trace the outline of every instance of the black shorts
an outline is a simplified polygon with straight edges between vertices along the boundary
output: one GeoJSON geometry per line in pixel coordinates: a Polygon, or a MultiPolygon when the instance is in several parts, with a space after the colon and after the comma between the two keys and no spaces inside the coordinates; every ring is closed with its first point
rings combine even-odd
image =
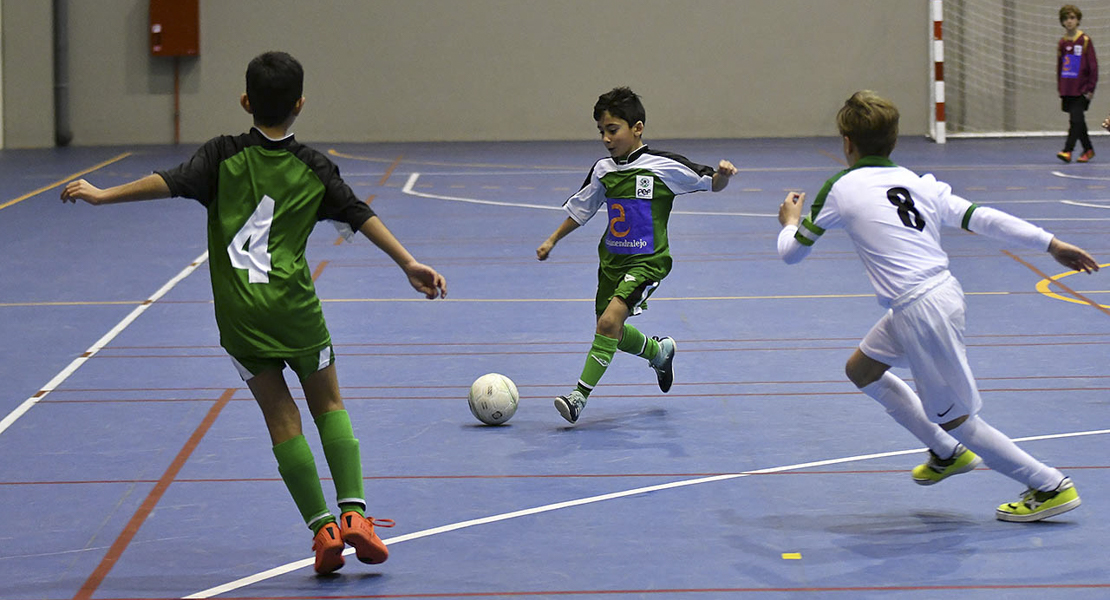
{"type": "Polygon", "coordinates": [[[1061,96],[1061,111],[1069,113],[1072,111],[1073,104],[1078,103],[1082,111],[1088,110],[1091,101],[1084,96],[1061,96]]]}

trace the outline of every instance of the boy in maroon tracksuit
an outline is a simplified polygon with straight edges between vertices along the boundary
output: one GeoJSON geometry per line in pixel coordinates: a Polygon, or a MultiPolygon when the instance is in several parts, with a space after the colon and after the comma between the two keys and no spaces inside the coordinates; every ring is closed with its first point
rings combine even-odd
{"type": "Polygon", "coordinates": [[[1059,94],[1062,100],[1062,111],[1069,113],[1069,129],[1064,149],[1056,157],[1065,162],[1070,162],[1077,139],[1083,148],[1083,152],[1075,161],[1087,163],[1094,155],[1084,115],[1094,94],[1098,78],[1098,65],[1094,47],[1089,36],[1078,29],[1083,14],[1078,7],[1068,4],[1059,9],[1060,24],[1066,29],[1066,34],[1058,43],[1056,68],[1059,94]]]}

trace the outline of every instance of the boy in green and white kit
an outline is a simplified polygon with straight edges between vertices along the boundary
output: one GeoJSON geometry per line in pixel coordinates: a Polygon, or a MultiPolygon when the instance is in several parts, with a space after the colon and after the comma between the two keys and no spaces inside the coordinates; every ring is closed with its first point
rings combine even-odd
{"type": "Polygon", "coordinates": [[[587,222],[603,205],[607,205],[608,227],[599,244],[598,288],[595,301],[596,329],[594,341],[575,389],[555,399],[554,405],[567,422],[576,423],[589,397],[618,349],[645,358],[656,372],[660,389],[666,394],[672,385],[675,342],[671,337],[648,337],[624,321],[646,308],[647,299],[671,269],[667,226],[675,195],[698,191],[722,191],[737,170],[727,159],[720,161],[717,170],[690,161],[680,155],[653,150],[644,145],[642,138],[646,116],[640,98],[627,87],[618,87],[600,96],[592,111],[600,134],[610,156],[596,162],[581,189],[563,204],[569,217],[536,249],[538,260],[546,260],[555,244],[569,233],[587,222]]]}
{"type": "MultiPolygon", "coordinates": [[[[416,261],[365,203],[361,202],[339,176],[338,168],[323,154],[297,142],[288,131],[303,107],[303,68],[292,56],[282,52],[267,52],[252,60],[246,72],[246,90],[239,102],[255,119],[250,133],[212,138],[183,164],[123,185],[102,190],[81,179],[67,184],[61,195],[63,201],[83,200],[94,205],[172,197],[192,198],[207,206],[209,259],[215,309],[222,344],[262,410],[281,475],[307,525],[314,532],[315,570],[326,574],[342,567],[345,543],[353,546],[360,561],[373,564],[386,561],[389,551],[374,531],[374,520],[366,517],[359,444],[339,392],[330,337],[305,256],[307,240],[317,221],[329,219],[348,232],[360,231],[399,265],[414,288],[430,299],[446,295],[445,279],[432,268],[416,261]],[[302,432],[300,414],[282,373],[286,364],[298,375],[334,481],[341,514],[338,523],[325,502],[313,455],[302,432]]],[[[385,519],[378,526],[393,525],[385,519]]]]}

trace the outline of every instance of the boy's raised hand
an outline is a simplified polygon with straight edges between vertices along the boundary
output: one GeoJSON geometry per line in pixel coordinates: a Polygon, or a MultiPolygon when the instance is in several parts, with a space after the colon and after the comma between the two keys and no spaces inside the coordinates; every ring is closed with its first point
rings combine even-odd
{"type": "Polygon", "coordinates": [[[730,177],[736,174],[738,170],[730,161],[726,160],[720,160],[718,167],[717,172],[727,177],[730,177]]]}
{"type": "Polygon", "coordinates": [[[101,203],[102,195],[103,190],[82,179],[68,182],[61,192],[61,199],[63,203],[68,202],[76,203],[77,200],[83,200],[90,204],[96,205],[101,203]]]}
{"type": "Polygon", "coordinates": [[[805,193],[789,192],[779,208],[778,219],[781,226],[792,225],[798,226],[804,206],[805,193]]]}
{"type": "Polygon", "coordinates": [[[1049,245],[1048,252],[1061,264],[1076,271],[1082,271],[1087,273],[1091,273],[1099,270],[1099,265],[1093,257],[1081,248],[1062,241],[1054,237],[1049,245]]]}
{"type": "Polygon", "coordinates": [[[431,267],[422,263],[416,262],[404,268],[404,271],[414,289],[423,294],[428,299],[434,299],[438,297],[446,298],[447,290],[445,278],[431,267]]]}

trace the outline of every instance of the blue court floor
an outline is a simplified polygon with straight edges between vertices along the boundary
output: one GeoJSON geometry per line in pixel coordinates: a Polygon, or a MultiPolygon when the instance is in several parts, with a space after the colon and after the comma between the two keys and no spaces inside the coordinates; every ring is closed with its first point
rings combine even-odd
{"type": "MultiPolygon", "coordinates": [[[[1110,599],[1110,474],[1108,470],[1110,310],[1106,274],[1070,275],[1048,256],[951,229],[944,234],[952,270],[968,293],[968,351],[984,397],[983,418],[1074,479],[1084,502],[1076,511],[1036,524],[996,522],[994,506],[1016,498],[1023,486],[984,468],[932,487],[914,486],[908,471],[925,457],[919,443],[843,377],[843,363],[882,312],[844,232],[826,234],[805,262],[788,267],[776,256],[777,208],[788,190],[815,192],[844,165],[837,138],[775,140],[646,141],[705,164],[728,158],[742,170],[724,192],[680,196],[670,226],[674,269],[633,324],[649,335],[671,335],[678,343],[675,387],[664,396],[642,359],[618,354],[574,428],[558,416],[551,399],[574,385],[592,340],[597,245],[605,220],[598,217],[559,243],[546,263],[535,260],[535,249],[563,219],[560,207],[605,150],[599,143],[311,144],[330,153],[346,179],[415,255],[447,277],[449,298],[430,302],[413,293],[395,264],[363,238],[345,245],[326,222],[316,228],[307,252],[335,344],[341,387],[361,445],[370,514],[398,523],[379,532],[392,549],[389,562],[371,567],[352,560],[334,577],[313,575],[309,535],[279,477],[260,412],[218,343],[208,278],[203,207],[184,198],[100,207],[60,203],[60,185],[80,175],[101,186],[119,184],[186,159],[193,147],[121,147],[0,152],[0,600],[186,598],[541,598],[1110,599]],[[488,371],[511,376],[521,392],[520,410],[505,427],[483,427],[467,411],[469,383],[488,371]]],[[[1110,263],[1110,159],[1066,165],[1055,160],[1059,139],[931,140],[905,138],[892,159],[950,183],[957,194],[1032,221],[1110,263]]],[[[305,426],[318,459],[320,440],[305,426]]]]}

